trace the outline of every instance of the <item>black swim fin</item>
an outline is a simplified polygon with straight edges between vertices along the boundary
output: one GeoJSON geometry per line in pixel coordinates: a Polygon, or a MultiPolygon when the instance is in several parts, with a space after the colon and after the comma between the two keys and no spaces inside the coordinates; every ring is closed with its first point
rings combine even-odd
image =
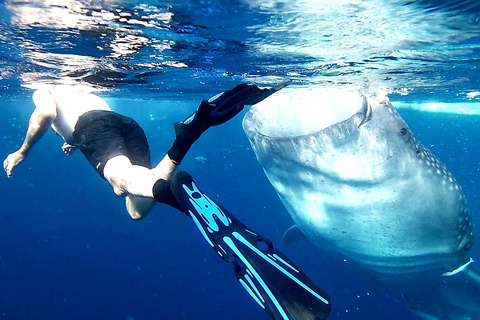
{"type": "Polygon", "coordinates": [[[262,89],[255,85],[240,84],[230,90],[219,93],[207,100],[203,100],[197,110],[183,121],[174,124],[176,138],[172,147],[168,152],[170,159],[177,164],[181,162],[193,143],[210,127],[222,124],[230,120],[242,111],[245,105],[253,105],[261,101],[289,84],[289,82],[284,82],[274,87],[262,89]]]}
{"type": "Polygon", "coordinates": [[[225,209],[220,207],[200,191],[189,174],[185,172],[178,172],[171,184],[171,189],[179,205],[180,209],[191,216],[205,239],[213,248],[222,259],[233,264],[236,277],[245,289],[252,297],[267,313],[272,319],[293,320],[322,320],[327,318],[331,309],[328,295],[314,284],[309,278],[282,253],[274,248],[272,242],[251,230],[244,225],[225,209]]]}
{"type": "Polygon", "coordinates": [[[283,82],[283,83],[273,87],[260,89],[257,85],[240,84],[230,90],[219,93],[208,99],[203,101],[197,110],[183,121],[177,123],[175,129],[178,130],[182,130],[182,125],[187,126],[197,126],[205,129],[209,127],[219,125],[226,122],[242,111],[245,105],[253,105],[263,100],[272,94],[287,86],[290,82],[283,82]]]}

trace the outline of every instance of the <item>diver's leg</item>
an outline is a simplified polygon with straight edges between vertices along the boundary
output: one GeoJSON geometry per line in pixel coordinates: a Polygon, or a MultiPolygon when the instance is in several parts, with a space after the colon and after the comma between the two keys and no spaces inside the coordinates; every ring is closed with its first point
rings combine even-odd
{"type": "Polygon", "coordinates": [[[125,197],[126,205],[126,209],[132,219],[138,220],[143,218],[151,212],[156,203],[156,201],[150,198],[143,197],[132,195],[126,195],[125,197]]]}
{"type": "Polygon", "coordinates": [[[143,166],[133,165],[127,157],[123,155],[119,155],[108,160],[104,168],[103,173],[105,178],[112,186],[116,194],[120,196],[125,196],[126,200],[126,208],[130,215],[134,219],[139,219],[145,217],[155,205],[152,192],[153,186],[158,179],[151,170],[143,166]]]}
{"type": "Polygon", "coordinates": [[[169,180],[175,171],[178,165],[172,161],[172,160],[167,153],[157,166],[152,169],[151,170],[157,179],[157,180],[160,179],[169,180]]]}
{"type": "Polygon", "coordinates": [[[145,167],[132,164],[127,156],[119,155],[108,160],[105,165],[103,172],[105,178],[112,186],[116,194],[120,196],[124,196],[127,194],[137,195],[137,196],[153,198],[152,191],[152,187],[156,180],[158,180],[151,170],[145,167]]]}
{"type": "MultiPolygon", "coordinates": [[[[165,186],[164,182],[168,186],[168,181],[174,172],[177,166],[171,160],[167,154],[156,167],[150,170],[155,177],[152,181],[150,178],[142,180],[146,182],[144,191],[142,187],[142,192],[147,192],[149,188],[149,194],[154,197],[154,191],[157,190],[157,193],[161,194],[163,200],[158,202],[165,203],[175,208],[175,201],[169,201],[169,193],[167,192],[159,191],[158,187],[155,189],[155,187],[161,185],[165,186]]],[[[126,208],[130,215],[134,219],[141,219],[147,215],[157,202],[149,197],[138,196],[130,194],[126,194],[126,208]]]]}

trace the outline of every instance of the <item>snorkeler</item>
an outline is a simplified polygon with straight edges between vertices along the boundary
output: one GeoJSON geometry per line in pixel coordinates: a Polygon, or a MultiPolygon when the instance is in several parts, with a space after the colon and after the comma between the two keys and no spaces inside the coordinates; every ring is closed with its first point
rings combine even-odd
{"type": "Polygon", "coordinates": [[[9,179],[15,167],[23,162],[32,148],[44,135],[50,127],[65,141],[61,149],[69,156],[78,148],[102,178],[108,181],[117,195],[125,197],[127,210],[133,219],[144,218],[154,206],[154,186],[159,179],[168,180],[181,162],[193,143],[210,127],[224,123],[242,111],[245,105],[252,105],[266,98],[278,89],[260,89],[254,85],[241,84],[230,90],[223,92],[200,104],[197,111],[186,120],[175,124],[176,139],[167,154],[156,167],[152,167],[148,142],[143,129],[132,119],[112,111],[104,100],[95,95],[66,89],[42,89],[35,91],[32,98],[36,108],[31,116],[26,136],[21,147],[6,158],[3,165],[9,179]]]}
{"type": "Polygon", "coordinates": [[[284,87],[286,83],[274,87],[261,89],[255,85],[241,84],[232,89],[218,94],[207,100],[202,101],[197,110],[183,121],[174,124],[176,137],[171,148],[157,166],[152,168],[148,143],[143,129],[132,119],[112,111],[104,100],[92,94],[58,90],[41,89],[34,92],[33,99],[36,108],[31,116],[26,136],[21,147],[4,160],[4,169],[10,179],[14,168],[24,161],[30,151],[50,127],[65,140],[62,149],[68,156],[78,148],[102,178],[108,181],[117,195],[125,197],[127,210],[133,219],[145,218],[156,202],[164,203],[181,211],[191,217],[206,241],[224,261],[232,263],[237,278],[244,288],[272,319],[295,320],[324,320],[329,314],[331,309],[328,295],[314,284],[309,278],[282,253],[274,248],[271,241],[248,228],[225,209],[218,205],[200,191],[191,177],[185,172],[179,172],[169,181],[178,166],[186,155],[191,146],[208,128],[225,123],[243,110],[244,106],[256,104],[284,87]]]}

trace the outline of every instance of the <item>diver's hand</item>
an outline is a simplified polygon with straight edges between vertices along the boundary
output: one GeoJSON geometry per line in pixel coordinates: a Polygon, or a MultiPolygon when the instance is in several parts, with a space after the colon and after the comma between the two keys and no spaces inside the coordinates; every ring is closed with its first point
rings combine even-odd
{"type": "Polygon", "coordinates": [[[13,169],[18,165],[22,163],[26,157],[26,154],[19,150],[7,156],[3,163],[3,166],[8,178],[11,178],[13,169]]]}
{"type": "Polygon", "coordinates": [[[76,146],[68,144],[69,143],[65,142],[62,147],[62,151],[67,155],[71,155],[77,148],[76,146]]]}

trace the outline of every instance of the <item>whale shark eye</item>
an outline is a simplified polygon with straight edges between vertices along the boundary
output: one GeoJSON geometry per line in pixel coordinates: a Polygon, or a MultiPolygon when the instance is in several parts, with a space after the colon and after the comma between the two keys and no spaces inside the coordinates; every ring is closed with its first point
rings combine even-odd
{"type": "Polygon", "coordinates": [[[399,133],[401,136],[408,134],[407,133],[407,129],[406,128],[402,128],[399,133]]]}

